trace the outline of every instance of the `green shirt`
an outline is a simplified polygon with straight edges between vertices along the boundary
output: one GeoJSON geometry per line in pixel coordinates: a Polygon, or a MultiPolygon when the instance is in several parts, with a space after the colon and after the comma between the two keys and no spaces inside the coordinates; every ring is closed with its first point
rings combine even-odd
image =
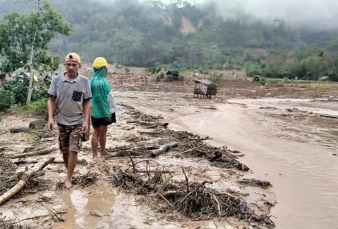
{"type": "Polygon", "coordinates": [[[95,118],[101,118],[110,117],[111,115],[110,109],[108,101],[108,96],[111,90],[110,86],[106,79],[107,72],[106,68],[95,69],[94,67],[94,74],[92,78],[90,80],[90,85],[92,96],[92,116],[95,118]]]}

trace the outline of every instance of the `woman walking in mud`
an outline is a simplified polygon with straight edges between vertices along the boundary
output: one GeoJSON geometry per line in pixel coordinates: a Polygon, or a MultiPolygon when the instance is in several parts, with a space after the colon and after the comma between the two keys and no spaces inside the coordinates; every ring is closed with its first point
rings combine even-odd
{"type": "Polygon", "coordinates": [[[108,72],[107,68],[108,64],[105,58],[101,57],[97,57],[93,63],[93,68],[94,74],[90,81],[90,85],[92,94],[92,115],[91,119],[94,130],[91,143],[93,152],[93,158],[95,161],[98,157],[98,145],[100,145],[100,157],[103,158],[106,156],[106,138],[107,128],[109,124],[116,123],[116,107],[112,92],[109,84],[106,78],[108,72]]]}

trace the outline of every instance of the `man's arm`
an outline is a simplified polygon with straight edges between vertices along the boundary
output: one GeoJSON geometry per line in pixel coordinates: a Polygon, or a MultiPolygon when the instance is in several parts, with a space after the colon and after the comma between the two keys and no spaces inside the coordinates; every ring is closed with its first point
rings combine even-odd
{"type": "Polygon", "coordinates": [[[90,117],[91,111],[91,104],[90,100],[85,100],[83,105],[84,107],[84,122],[87,123],[88,123],[90,117]]]}
{"type": "Polygon", "coordinates": [[[51,131],[53,131],[54,122],[55,102],[57,96],[56,89],[56,80],[55,76],[52,80],[50,87],[48,91],[47,111],[48,113],[48,129],[51,131]]]}
{"type": "Polygon", "coordinates": [[[91,101],[92,95],[90,87],[89,81],[88,78],[85,86],[86,88],[84,95],[83,107],[84,113],[84,122],[82,127],[82,131],[85,132],[86,132],[89,127],[88,124],[90,119],[91,113],[91,101]]]}
{"type": "Polygon", "coordinates": [[[47,106],[48,116],[48,120],[53,120],[54,116],[53,118],[55,110],[55,98],[50,97],[49,99],[48,97],[47,106]]]}

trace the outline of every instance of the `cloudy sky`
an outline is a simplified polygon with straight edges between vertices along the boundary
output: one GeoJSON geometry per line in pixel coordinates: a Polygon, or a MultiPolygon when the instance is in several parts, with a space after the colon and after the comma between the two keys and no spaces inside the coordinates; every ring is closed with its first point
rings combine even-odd
{"type": "MultiPolygon", "coordinates": [[[[267,19],[272,20],[276,18],[287,20],[289,22],[295,24],[307,24],[322,27],[320,26],[338,28],[338,0],[204,0],[206,1],[211,1],[216,2],[218,6],[217,8],[219,14],[226,18],[235,17],[237,13],[247,13],[261,19],[267,19]]],[[[202,2],[203,0],[186,0],[189,2],[202,2]]],[[[161,0],[166,3],[168,3],[172,0],[161,0]]]]}

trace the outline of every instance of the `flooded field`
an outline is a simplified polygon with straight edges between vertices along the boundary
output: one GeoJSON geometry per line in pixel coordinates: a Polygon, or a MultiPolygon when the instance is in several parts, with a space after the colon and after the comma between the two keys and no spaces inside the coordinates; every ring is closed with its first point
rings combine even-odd
{"type": "Polygon", "coordinates": [[[0,152],[8,156],[29,152],[53,149],[48,155],[35,156],[9,160],[15,164],[14,174],[22,174],[47,158],[55,156],[55,161],[34,177],[23,190],[0,207],[0,221],[6,223],[7,227],[26,228],[138,228],[273,228],[272,224],[265,223],[272,219],[277,229],[319,228],[329,229],[338,227],[338,198],[337,193],[338,183],[335,178],[338,174],[337,164],[338,102],[333,98],[296,98],[300,89],[290,98],[256,98],[265,95],[281,95],[286,90],[292,92],[292,88],[267,88],[263,91],[257,90],[258,85],[249,90],[250,83],[233,82],[230,90],[213,99],[194,99],[189,91],[193,85],[190,81],[178,84],[151,83],[139,76],[139,83],[124,85],[115,94],[119,109],[116,124],[109,127],[107,138],[107,150],[111,153],[105,162],[93,163],[89,141],[84,143],[75,174],[76,186],[70,192],[61,188],[65,173],[61,155],[57,149],[57,132],[31,131],[24,133],[10,133],[9,129],[14,126],[26,126],[37,117],[28,117],[14,111],[3,116],[1,124],[0,152]],[[187,216],[175,210],[174,205],[164,191],[152,191],[164,184],[175,192],[178,187],[186,193],[197,183],[211,195],[211,207],[203,210],[198,217],[187,216]],[[260,219],[248,217],[241,221],[238,213],[228,217],[219,217],[224,211],[219,211],[221,199],[212,197],[223,193],[234,198],[237,213],[244,206],[250,216],[257,214],[264,217],[260,219]],[[149,150],[177,140],[178,146],[157,157],[150,157],[149,150]],[[147,181],[159,174],[159,167],[162,172],[155,186],[148,186],[147,181]],[[135,178],[132,182],[123,180],[121,174],[135,178]],[[194,134],[187,138],[185,130],[194,134]],[[212,216],[202,215],[209,211],[212,216]]]}
{"type": "MultiPolygon", "coordinates": [[[[337,119],[321,117],[321,115],[329,115],[334,116],[338,114],[338,103],[321,101],[309,99],[234,99],[221,104],[197,104],[193,99],[187,99],[190,104],[190,108],[177,106],[173,109],[180,115],[174,115],[167,111],[160,111],[152,109],[155,105],[143,107],[148,112],[161,114],[172,123],[171,127],[178,130],[185,130],[211,137],[210,143],[219,146],[227,146],[231,149],[237,149],[246,154],[241,161],[251,166],[255,176],[259,179],[268,180],[274,184],[271,190],[275,192],[278,204],[272,209],[272,215],[276,217],[276,228],[338,228],[338,198],[337,193],[338,183],[335,178],[338,174],[337,164],[337,119]],[[202,108],[214,107],[210,111],[202,108]]],[[[141,96],[137,105],[142,106],[141,96]]],[[[158,106],[164,101],[157,101],[158,106]]],[[[180,104],[179,98],[175,104],[180,104]]],[[[168,95],[165,101],[170,100],[168,95]]],[[[146,98],[144,104],[148,103],[146,98]]]]}
{"type": "MultiPolygon", "coordinates": [[[[11,156],[43,149],[55,149],[51,154],[10,160],[17,165],[14,170],[18,173],[34,168],[35,164],[49,157],[55,157],[54,163],[48,165],[44,171],[33,178],[36,185],[16,196],[0,207],[2,219],[9,226],[40,228],[181,228],[237,228],[258,225],[262,228],[274,228],[269,216],[270,210],[276,203],[275,194],[269,190],[270,183],[254,183],[265,181],[251,180],[256,175],[245,165],[240,163],[236,160],[243,156],[240,152],[219,148],[214,148],[205,144],[203,139],[185,132],[176,132],[162,127],[163,117],[149,116],[144,116],[131,107],[124,105],[121,99],[119,108],[118,123],[110,127],[107,136],[107,149],[111,155],[103,162],[94,163],[91,157],[90,142],[85,142],[74,177],[75,187],[69,191],[62,189],[62,182],[65,176],[65,169],[62,163],[60,154],[57,149],[57,133],[44,133],[41,139],[33,133],[11,133],[5,130],[2,136],[2,148],[6,155],[11,156]],[[201,211],[189,213],[176,202],[169,202],[170,192],[177,192],[177,188],[183,197],[182,201],[197,192],[211,200],[210,205],[201,211]],[[169,185],[169,194],[165,190],[154,192],[145,190],[141,192],[137,190],[137,184],[129,180],[116,186],[122,171],[133,171],[126,174],[148,182],[160,173],[160,180],[156,181],[157,189],[163,185],[169,185]],[[154,158],[150,157],[144,147],[153,147],[177,140],[179,145],[168,152],[154,158]],[[46,180],[46,186],[40,188],[41,182],[46,180]],[[158,127],[148,127],[155,122],[158,127]],[[183,212],[176,211],[174,205],[178,208],[183,212]],[[161,131],[154,135],[152,131],[161,131]],[[245,215],[241,216],[242,207],[245,215]],[[123,185],[131,187],[125,189],[123,185]],[[237,217],[244,217],[240,221],[237,217]],[[226,218],[224,214],[230,214],[226,218]]],[[[29,118],[18,122],[22,117],[18,114],[10,117],[6,123],[7,128],[19,125],[26,126],[33,119],[29,118]]],[[[191,203],[191,209],[199,209],[198,205],[191,203]]]]}

